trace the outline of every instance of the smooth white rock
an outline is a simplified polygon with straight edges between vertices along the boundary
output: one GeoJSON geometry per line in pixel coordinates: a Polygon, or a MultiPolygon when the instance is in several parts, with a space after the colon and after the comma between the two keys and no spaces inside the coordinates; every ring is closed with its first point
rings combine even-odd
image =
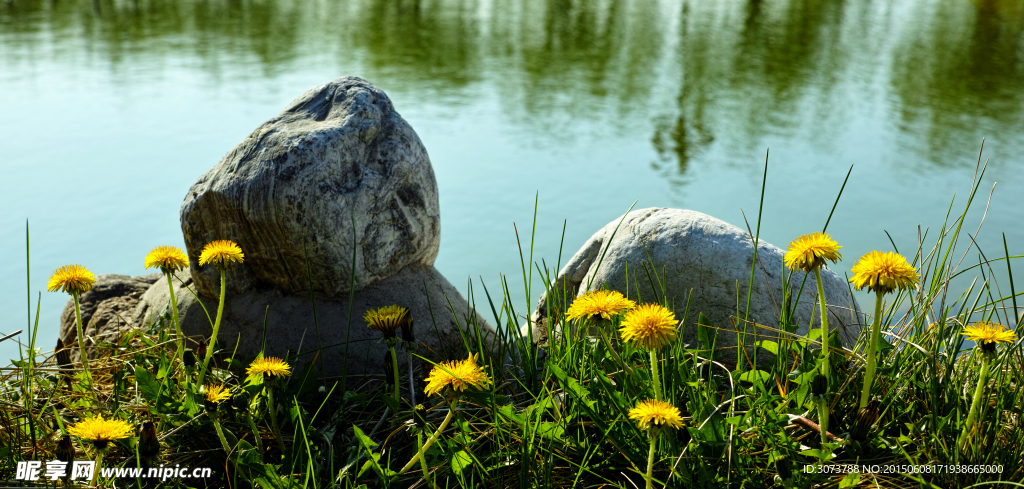
{"type": "MultiPolygon", "coordinates": [[[[734,365],[737,341],[734,325],[742,330],[742,322],[737,320],[737,293],[741,317],[745,309],[754,251],[753,236],[739,228],[716,218],[695,211],[665,208],[649,208],[630,212],[612,238],[612,234],[622,217],[616,218],[592,236],[558,273],[555,283],[563,282],[570,298],[603,287],[627,293],[627,267],[629,278],[628,296],[635,301],[638,289],[644,302],[652,302],[656,297],[644,268],[644,263],[664,281],[665,290],[678,318],[682,318],[691,291],[689,310],[683,332],[683,340],[696,348],[698,313],[703,312],[713,326],[720,329],[717,338],[717,348],[733,348],[723,352],[723,360],[734,365]],[[602,251],[605,257],[598,266],[602,251]]],[[[779,328],[781,302],[783,297],[782,274],[784,251],[760,239],[758,246],[758,260],[750,306],[750,321],[773,328],[779,328]]],[[[829,324],[832,329],[838,329],[844,345],[852,345],[861,329],[860,310],[845,280],[826,268],[821,274],[830,315],[829,324]]],[[[815,327],[820,327],[820,311],[816,302],[817,291],[814,278],[811,274],[804,285],[801,299],[795,313],[796,335],[805,336],[813,317],[815,327]]],[[[531,317],[534,338],[543,336],[542,324],[546,322],[547,297],[543,295],[531,317]]],[[[778,333],[750,326],[745,344],[750,345],[757,339],[777,339],[778,333]]],[[[792,295],[797,296],[805,274],[797,271],[790,279],[792,295]]],[[[760,349],[758,360],[762,365],[771,358],[760,349]]]]}

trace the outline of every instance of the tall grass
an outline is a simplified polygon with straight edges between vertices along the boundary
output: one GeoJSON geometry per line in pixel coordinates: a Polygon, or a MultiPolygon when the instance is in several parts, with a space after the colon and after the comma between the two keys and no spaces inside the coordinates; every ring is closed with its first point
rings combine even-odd
{"type": "MultiPolygon", "coordinates": [[[[546,285],[548,321],[544,338],[521,337],[518,328],[531,311],[516,309],[507,276],[495,287],[482,283],[468,295],[474,308],[488,312],[504,340],[489,346],[475,315],[455,311],[450,304],[431,304],[431,313],[447,309],[458,319],[465,349],[478,355],[494,382],[485,390],[464,393],[448,427],[411,471],[397,475],[451,411],[441,397],[416,396],[423,404],[412,407],[409,396],[396,400],[385,376],[357,385],[352,378],[325,378],[311,360],[273,390],[281,409],[271,413],[262,380],[245,375],[247,360],[222,350],[208,377],[231,387],[232,399],[216,404],[205,401],[197,367],[176,357],[172,319],[168,312],[113,342],[96,345],[100,355],[92,364],[96,394],[82,391],[83,369],[30,349],[3,371],[0,387],[0,479],[11,479],[18,460],[54,460],[67,426],[100,412],[138,424],[156,422],[162,464],[213,468],[214,479],[168,480],[164,485],[186,487],[443,488],[638,487],[644,485],[650,441],[627,414],[638,401],[655,397],[657,371],[663,399],[682,410],[686,428],[662,433],[654,455],[654,487],[965,487],[1024,480],[1024,444],[1021,340],[997,350],[983,393],[976,429],[960,444],[978,377],[980,352],[963,341],[962,328],[982,319],[1019,327],[1013,271],[1008,246],[991,255],[980,251],[965,221],[978,192],[985,168],[980,162],[968,198],[957,215],[951,206],[940,226],[920,232],[916,249],[902,249],[922,275],[917,289],[888,295],[880,316],[883,333],[871,403],[859,411],[859,389],[864,379],[868,327],[853,346],[830,341],[832,381],[829,433],[819,433],[812,381],[821,356],[821,335],[798,336],[793,318],[800,295],[783,297],[780,324],[762,325],[735,318],[740,328],[759,328],[758,352],[775,356],[765,371],[752,362],[737,370],[718,361],[717,334],[737,331],[700,326],[697,344],[684,344],[681,335],[656,356],[619,340],[615,330],[603,341],[564,317],[574,293],[555,279],[562,257],[551,267],[533,260],[533,235],[522,265],[523,290],[531,297],[534,270],[546,285]],[[965,290],[953,289],[954,278],[978,275],[965,290]],[[208,435],[217,421],[228,449],[208,435]],[[1005,269],[1010,283],[998,285],[995,277],[1005,269]],[[850,472],[849,464],[878,469],[850,472]]],[[[638,302],[661,302],[686,323],[702,315],[688,304],[669,304],[657,263],[647,263],[632,279],[648,281],[658,297],[631,297],[638,302]]],[[[158,463],[137,454],[139,437],[116,441],[105,463],[129,468],[158,463]]],[[[88,459],[87,448],[76,445],[76,459],[88,459]]],[[[142,487],[146,481],[124,480],[117,485],[142,487]]]]}

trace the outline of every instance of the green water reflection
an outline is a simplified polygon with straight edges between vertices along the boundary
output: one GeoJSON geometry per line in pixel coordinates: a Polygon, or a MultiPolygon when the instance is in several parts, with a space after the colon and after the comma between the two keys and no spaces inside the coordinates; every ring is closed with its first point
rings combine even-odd
{"type": "MultiPolygon", "coordinates": [[[[74,254],[55,223],[64,208],[33,198],[44,190],[66,195],[73,183],[22,185],[39,168],[58,174],[54,161],[74,160],[90,170],[75,181],[111,209],[110,223],[70,224],[99,234],[129,220],[110,188],[134,188],[158,171],[144,166],[130,179],[110,161],[129,161],[163,140],[180,180],[139,190],[138,206],[168,209],[152,232],[111,244],[98,272],[142,273],[138,266],[117,269],[111,264],[166,237],[178,240],[174,211],[189,184],[249,131],[311,85],[355,73],[385,88],[428,145],[441,187],[444,233],[438,267],[461,287],[465,277],[520,270],[509,221],[529,219],[535,190],[555,221],[538,226],[555,256],[563,218],[570,219],[564,254],[570,255],[585,238],[641,197],[640,206],[691,207],[742,225],[736,208],[756,209],[765,148],[772,145],[778,179],[768,187],[774,214],[766,215],[767,238],[779,246],[823,221],[846,168],[857,162],[850,206],[837,208],[835,230],[851,256],[888,244],[881,227],[909,235],[917,222],[933,222],[955,190],[968,186],[980,140],[986,136],[991,176],[1001,181],[989,225],[1007,233],[1011,253],[1024,252],[1023,210],[1016,199],[1024,186],[1024,3],[1012,0],[246,0],[8,0],[0,5],[0,133],[10,135],[0,167],[9,177],[0,184],[0,252],[20,255],[25,216],[41,220],[39,275],[74,254]],[[50,145],[49,129],[97,140],[96,146],[50,145]],[[147,126],[132,134],[121,113],[153,111],[147,126]],[[76,102],[50,100],[73,88],[80,90],[76,102]],[[490,252],[492,242],[510,242],[509,249],[490,252]],[[110,146],[135,153],[111,157],[110,146]],[[189,103],[207,110],[182,113],[189,103]]],[[[23,293],[24,266],[5,263],[0,298],[23,293]]],[[[44,296],[44,318],[53,321],[66,298],[44,296]]],[[[998,235],[982,235],[978,241],[1002,248],[998,235]]],[[[0,321],[0,331],[17,329],[0,321]]]]}
{"type": "Polygon", "coordinates": [[[303,1],[236,0],[214,1],[11,0],[5,3],[0,14],[3,58],[49,56],[58,61],[79,51],[108,61],[113,71],[140,58],[187,57],[200,69],[216,76],[224,65],[242,65],[256,76],[273,76],[290,70],[297,63],[360,58],[369,72],[410,90],[456,92],[481,79],[494,77],[510,116],[543,130],[556,130],[560,120],[613,114],[627,123],[629,116],[657,111],[651,142],[663,161],[684,174],[689,160],[719,138],[746,146],[766,134],[793,134],[800,126],[821,125],[826,139],[830,126],[847,108],[887,92],[894,98],[895,129],[916,136],[912,143],[929,164],[951,165],[963,146],[960,134],[982,132],[994,139],[1020,141],[1024,92],[1024,4],[1016,1],[766,1],[672,2],[608,0],[486,1],[457,0],[303,1]]]}

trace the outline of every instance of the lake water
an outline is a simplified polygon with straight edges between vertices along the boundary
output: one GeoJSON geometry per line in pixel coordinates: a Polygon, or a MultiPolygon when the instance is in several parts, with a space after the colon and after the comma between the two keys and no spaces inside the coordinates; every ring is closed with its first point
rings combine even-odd
{"type": "MultiPolygon", "coordinates": [[[[834,269],[844,274],[865,251],[891,248],[887,230],[901,249],[916,249],[917,224],[938,228],[955,191],[961,202],[969,189],[982,137],[990,164],[969,229],[973,235],[990,187],[998,182],[978,243],[992,255],[1001,256],[1004,231],[1012,254],[1024,254],[1024,3],[1011,0],[720,0],[3,0],[0,11],[0,332],[26,328],[25,221],[32,229],[31,297],[42,291],[40,346],[52,349],[66,295],[45,292],[46,279],[57,266],[79,262],[96,273],[144,274],[143,257],[156,244],[184,246],[177,216],[188,187],[238,142],[308,88],[344,75],[361,76],[385,90],[422,139],[431,156],[440,190],[442,241],[436,267],[462,290],[482,279],[495,293],[501,273],[509,275],[518,312],[527,309],[514,222],[527,254],[535,195],[539,195],[535,255],[554,268],[565,222],[564,263],[592,233],[628,209],[661,206],[695,209],[743,227],[741,208],[755,225],[766,150],[771,148],[761,237],[781,247],[800,234],[821,229],[850,164],[856,164],[829,228],[848,258],[834,269]]],[[[0,359],[18,355],[13,341],[0,343],[0,359]]]]}

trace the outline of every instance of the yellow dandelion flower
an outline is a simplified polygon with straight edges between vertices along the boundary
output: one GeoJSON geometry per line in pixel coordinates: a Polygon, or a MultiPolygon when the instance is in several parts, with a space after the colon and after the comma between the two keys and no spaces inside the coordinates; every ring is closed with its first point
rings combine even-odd
{"type": "Polygon", "coordinates": [[[982,348],[989,349],[993,349],[996,344],[1003,342],[1010,343],[1016,341],[1016,335],[1015,331],[1005,328],[1002,324],[985,321],[974,323],[964,328],[962,335],[982,346],[982,348]]]}
{"type": "Polygon", "coordinates": [[[145,258],[145,268],[159,268],[165,273],[180,270],[188,266],[189,260],[187,256],[181,249],[171,246],[158,246],[151,251],[145,258]]]}
{"type": "Polygon", "coordinates": [[[103,449],[109,441],[126,438],[132,435],[134,431],[132,425],[124,421],[116,419],[104,420],[101,414],[96,417],[86,419],[69,428],[68,432],[72,435],[84,440],[88,440],[94,443],[98,448],[103,449]]]}
{"type": "Polygon", "coordinates": [[[210,263],[218,267],[225,267],[231,262],[243,263],[244,255],[241,248],[235,243],[229,240],[217,240],[206,245],[203,249],[200,256],[199,261],[200,266],[210,263]]]}
{"type": "Polygon", "coordinates": [[[83,266],[75,264],[63,266],[53,272],[48,282],[47,287],[48,291],[53,292],[65,292],[70,294],[83,293],[91,290],[96,281],[96,277],[88,270],[83,266]]]}
{"type": "Polygon", "coordinates": [[[899,289],[906,289],[916,284],[919,278],[914,267],[910,265],[902,255],[892,252],[883,253],[878,251],[872,251],[861,257],[851,270],[855,274],[850,280],[859,291],[865,287],[872,291],[886,293],[899,289]]]}
{"type": "Polygon", "coordinates": [[[830,261],[834,263],[843,258],[838,250],[842,247],[827,234],[816,232],[810,234],[802,235],[789,244],[784,257],[785,265],[791,270],[799,269],[809,273],[830,261]]]}
{"type": "Polygon", "coordinates": [[[636,302],[626,299],[619,291],[601,290],[587,292],[574,300],[567,313],[569,320],[575,320],[600,315],[603,319],[609,319],[613,316],[630,310],[636,307],[636,302]]]}
{"type": "Polygon", "coordinates": [[[247,369],[247,375],[257,375],[262,374],[272,376],[285,376],[290,375],[290,365],[281,359],[274,357],[264,357],[253,361],[247,369]]]}
{"type": "Polygon", "coordinates": [[[659,350],[675,338],[677,333],[676,326],[678,322],[673,312],[658,304],[644,304],[627,313],[622,323],[620,330],[623,339],[640,345],[649,350],[659,350]]]}
{"type": "Polygon", "coordinates": [[[207,401],[215,404],[230,398],[230,391],[223,385],[216,385],[210,384],[206,386],[206,394],[205,394],[207,401]]]}
{"type": "Polygon", "coordinates": [[[364,319],[369,327],[376,329],[384,334],[385,338],[396,337],[396,330],[409,320],[409,309],[395,305],[391,305],[374,310],[369,310],[364,314],[364,319]]]}
{"type": "Polygon", "coordinates": [[[480,389],[485,389],[490,385],[491,380],[482,367],[477,365],[475,356],[471,355],[466,360],[445,362],[433,368],[426,380],[427,384],[425,392],[428,396],[439,393],[447,386],[451,386],[453,390],[464,391],[470,386],[480,389]]]}
{"type": "Polygon", "coordinates": [[[664,426],[676,429],[682,428],[683,424],[683,420],[680,411],[675,406],[663,401],[651,399],[641,402],[628,413],[629,418],[636,420],[640,429],[644,430],[654,427],[660,427],[664,426]]]}

